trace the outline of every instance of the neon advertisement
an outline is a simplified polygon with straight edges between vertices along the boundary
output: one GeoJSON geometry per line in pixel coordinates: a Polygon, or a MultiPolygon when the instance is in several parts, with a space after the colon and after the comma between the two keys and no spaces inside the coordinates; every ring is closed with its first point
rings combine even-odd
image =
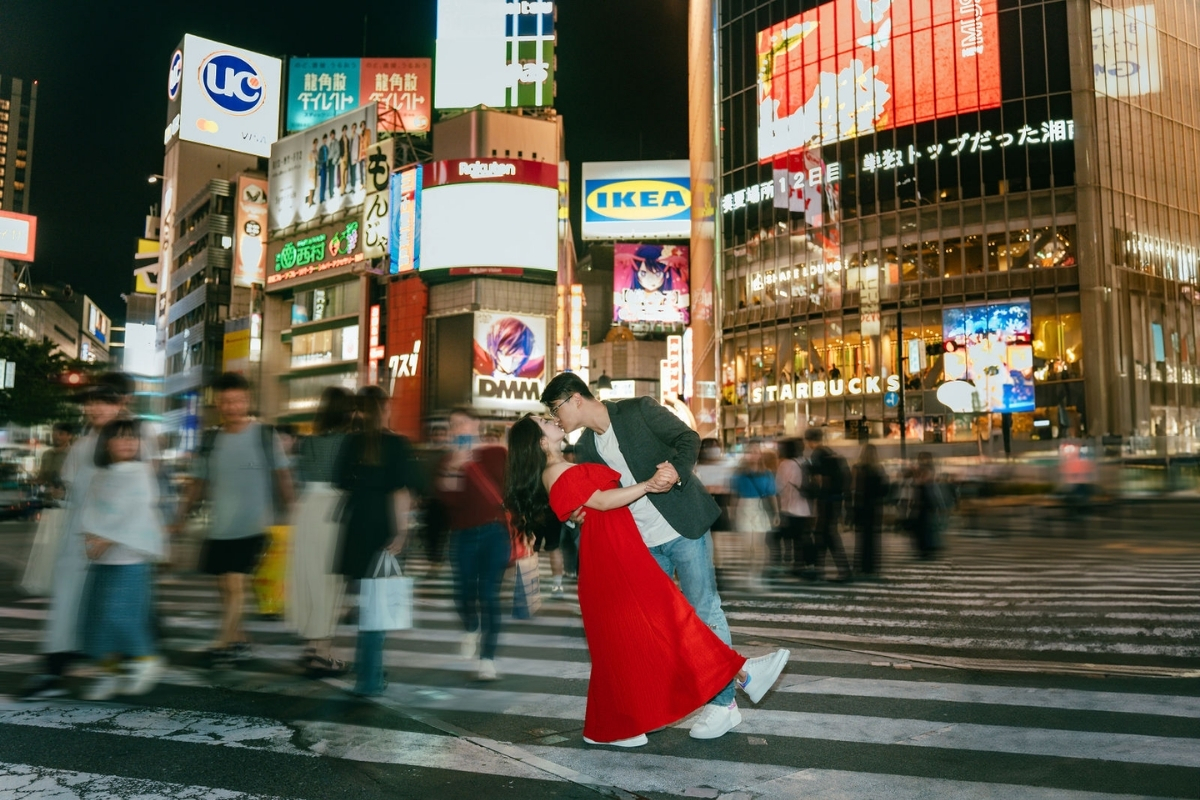
{"type": "Polygon", "coordinates": [[[967,381],[975,387],[973,405],[975,411],[1010,412],[1029,412],[1035,409],[1033,366],[1031,304],[1028,299],[1001,303],[953,308],[943,310],[944,376],[946,381],[967,381]]]}

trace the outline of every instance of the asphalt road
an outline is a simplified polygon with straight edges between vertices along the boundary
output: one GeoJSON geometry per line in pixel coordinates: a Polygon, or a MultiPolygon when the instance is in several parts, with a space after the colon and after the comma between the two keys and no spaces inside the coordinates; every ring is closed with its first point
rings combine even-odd
{"type": "MultiPolygon", "coordinates": [[[[1132,534],[1097,529],[1089,539],[948,536],[946,557],[931,563],[914,560],[900,538],[887,538],[883,580],[842,585],[777,580],[752,588],[739,538],[718,536],[724,604],[738,647],[752,656],[786,644],[794,654],[780,685],[756,708],[740,697],[744,722],[717,742],[691,740],[687,721],[652,736],[648,746],[632,751],[590,747],[580,740],[589,669],[586,645],[574,598],[547,602],[534,621],[506,621],[498,663],[502,680],[480,684],[457,654],[459,634],[448,574],[418,580],[417,627],[388,638],[389,690],[378,702],[354,701],[340,681],[307,681],[294,665],[301,646],[280,621],[253,619],[254,659],[237,670],[207,670],[199,653],[215,628],[216,594],[208,580],[187,571],[193,551],[185,546],[159,588],[169,675],[151,695],[98,705],[70,698],[27,704],[11,698],[33,668],[47,603],[20,595],[12,586],[32,539],[30,527],[3,522],[0,526],[0,797],[522,797],[900,797],[1043,798],[1200,797],[1200,536],[1186,531],[1132,534]]],[[[353,627],[342,626],[338,643],[345,657],[353,656],[353,627]]],[[[85,666],[70,679],[77,691],[91,679],[85,666]]],[[[425,576],[428,566],[414,558],[414,574],[425,576]]]]}

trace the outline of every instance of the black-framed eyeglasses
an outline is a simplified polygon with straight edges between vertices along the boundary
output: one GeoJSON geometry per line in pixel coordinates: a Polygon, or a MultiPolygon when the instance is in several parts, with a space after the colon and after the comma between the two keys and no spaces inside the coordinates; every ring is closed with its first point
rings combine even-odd
{"type": "Polygon", "coordinates": [[[572,397],[568,397],[559,402],[557,405],[553,406],[549,409],[549,413],[556,419],[559,411],[572,397]]]}

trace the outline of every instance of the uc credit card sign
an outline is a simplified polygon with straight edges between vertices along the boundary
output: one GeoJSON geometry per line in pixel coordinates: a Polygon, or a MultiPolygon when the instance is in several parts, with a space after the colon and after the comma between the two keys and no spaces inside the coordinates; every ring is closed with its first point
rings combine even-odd
{"type": "Polygon", "coordinates": [[[691,237],[691,191],[688,160],[670,160],[666,161],[597,162],[583,164],[582,235],[584,239],[594,240],[635,238],[648,239],[681,239],[691,237]]]}

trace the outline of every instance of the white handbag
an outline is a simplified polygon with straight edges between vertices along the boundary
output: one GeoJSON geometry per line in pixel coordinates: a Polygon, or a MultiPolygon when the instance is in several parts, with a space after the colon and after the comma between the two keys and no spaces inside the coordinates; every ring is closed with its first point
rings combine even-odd
{"type": "Polygon", "coordinates": [[[385,551],[377,557],[371,577],[361,580],[359,598],[359,630],[364,631],[388,631],[409,629],[413,627],[413,604],[414,582],[412,578],[403,576],[395,556],[385,551]]]}
{"type": "Polygon", "coordinates": [[[47,508],[42,510],[39,522],[20,587],[25,593],[35,596],[47,596],[51,594],[55,563],[67,517],[67,510],[62,508],[47,508]]]}

